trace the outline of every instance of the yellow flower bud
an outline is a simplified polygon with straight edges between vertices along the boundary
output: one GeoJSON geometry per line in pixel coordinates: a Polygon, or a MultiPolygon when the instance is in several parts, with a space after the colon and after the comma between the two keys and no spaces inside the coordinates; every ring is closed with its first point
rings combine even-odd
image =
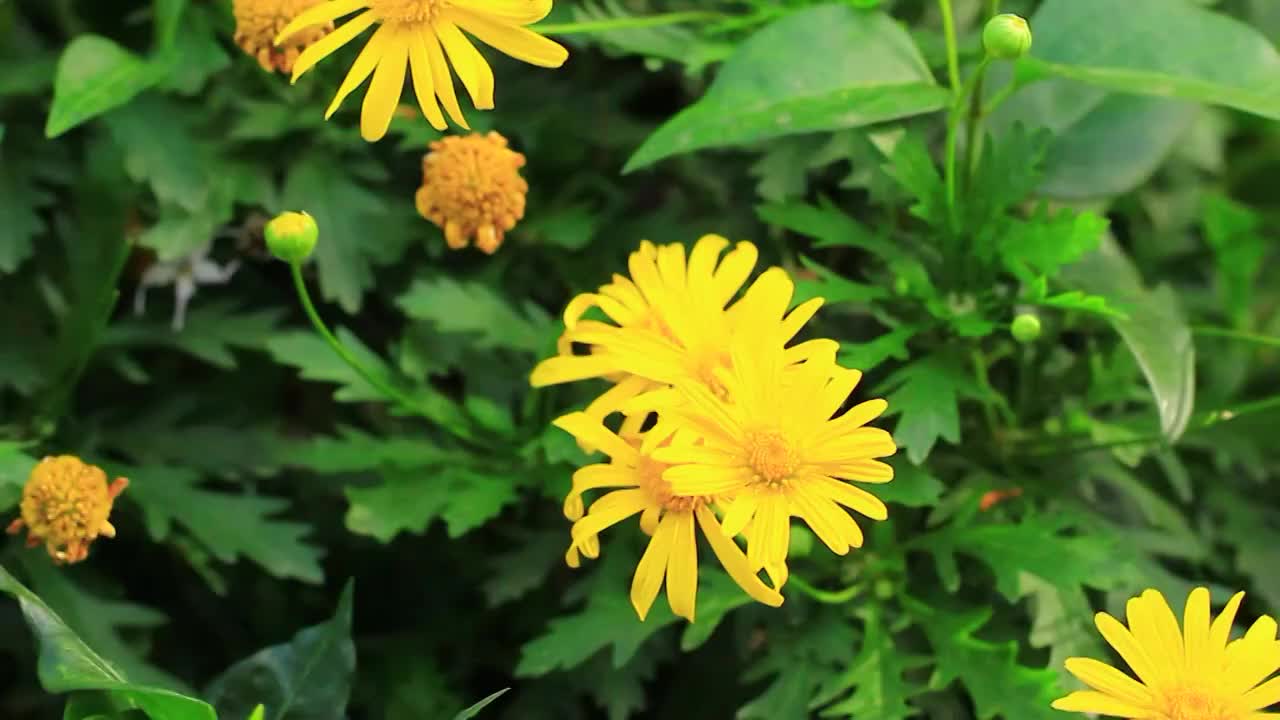
{"type": "Polygon", "coordinates": [[[1013,60],[1020,58],[1028,52],[1032,44],[1032,35],[1030,27],[1025,19],[1015,14],[1005,13],[993,17],[986,25],[983,32],[983,43],[987,53],[992,57],[1000,59],[1013,60]]]}
{"type": "Polygon", "coordinates": [[[33,469],[25,486],[20,506],[21,516],[8,527],[8,534],[17,534],[25,525],[28,530],[27,546],[34,547],[43,543],[51,557],[59,564],[80,562],[88,556],[89,545],[99,536],[114,537],[116,532],[109,519],[115,498],[128,486],[128,480],[119,477],[108,485],[106,473],[100,468],[85,463],[75,456],[44,457],[33,469]]]}
{"type": "Polygon", "coordinates": [[[312,254],[318,239],[319,229],[314,219],[306,212],[286,212],[278,215],[265,225],[264,232],[267,248],[278,259],[292,264],[304,262],[312,254]]]}

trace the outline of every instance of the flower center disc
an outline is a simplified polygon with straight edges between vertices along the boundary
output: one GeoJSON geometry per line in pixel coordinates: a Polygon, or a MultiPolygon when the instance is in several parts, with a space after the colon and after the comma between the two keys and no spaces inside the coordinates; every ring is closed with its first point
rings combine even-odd
{"type": "Polygon", "coordinates": [[[747,439],[749,464],[759,479],[771,485],[778,485],[794,474],[799,462],[795,449],[785,436],[775,430],[752,432],[747,439]]]}
{"type": "Polygon", "coordinates": [[[446,4],[448,0],[366,0],[370,8],[385,22],[416,24],[428,23],[434,20],[440,11],[446,4]]]}

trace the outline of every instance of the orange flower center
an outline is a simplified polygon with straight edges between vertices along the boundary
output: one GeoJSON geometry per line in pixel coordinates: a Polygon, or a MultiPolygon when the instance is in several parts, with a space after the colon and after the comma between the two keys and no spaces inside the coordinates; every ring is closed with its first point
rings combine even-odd
{"type": "Polygon", "coordinates": [[[774,430],[763,430],[748,433],[746,442],[749,465],[754,472],[758,480],[772,486],[779,486],[793,475],[799,464],[799,457],[794,446],[784,434],[774,430]]]}
{"type": "Polygon", "coordinates": [[[369,6],[384,22],[418,24],[430,23],[447,4],[449,0],[366,0],[369,6]]]}
{"type": "Polygon", "coordinates": [[[1243,715],[1214,695],[1196,688],[1180,688],[1167,692],[1164,698],[1164,713],[1168,720],[1242,720],[1243,715]]]}
{"type": "Polygon", "coordinates": [[[479,249],[490,254],[498,249],[506,231],[511,230],[524,215],[528,185],[518,172],[525,163],[525,156],[509,149],[506,139],[494,131],[485,135],[451,136],[431,143],[429,152],[423,159],[423,183],[415,198],[420,215],[442,228],[449,247],[459,249],[466,247],[472,238],[479,249]]]}

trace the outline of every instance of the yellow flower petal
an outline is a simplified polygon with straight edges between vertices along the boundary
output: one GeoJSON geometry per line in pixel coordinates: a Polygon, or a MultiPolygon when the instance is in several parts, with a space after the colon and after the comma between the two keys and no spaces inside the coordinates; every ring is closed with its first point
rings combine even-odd
{"type": "Polygon", "coordinates": [[[1218,668],[1203,664],[1209,653],[1210,609],[1210,594],[1207,588],[1197,587],[1189,594],[1184,607],[1183,621],[1184,651],[1187,662],[1187,670],[1194,675],[1203,675],[1209,672],[1216,672],[1218,668]]]}
{"type": "Polygon", "coordinates": [[[825,302],[823,298],[812,298],[796,307],[787,314],[780,328],[782,342],[789,342],[817,312],[825,302]]]}
{"type": "Polygon", "coordinates": [[[633,465],[639,461],[639,454],[635,448],[621,439],[598,421],[582,412],[574,412],[553,420],[553,424],[601,451],[617,461],[633,465]]]}
{"type": "Polygon", "coordinates": [[[454,5],[476,13],[492,17],[505,22],[521,25],[527,25],[541,20],[549,14],[553,5],[552,0],[452,0],[454,5]]]}
{"type": "Polygon", "coordinates": [[[687,511],[670,513],[670,522],[674,527],[671,551],[668,558],[666,577],[668,601],[674,614],[685,618],[692,622],[695,618],[695,613],[697,582],[697,560],[693,513],[687,511]]]}
{"type": "Polygon", "coordinates": [[[1251,711],[1264,709],[1280,702],[1280,678],[1274,678],[1246,693],[1242,698],[1242,704],[1251,711]]]}
{"type": "Polygon", "coordinates": [[[618,371],[617,363],[614,358],[604,355],[586,355],[582,356],[556,356],[543,361],[536,366],[530,377],[530,382],[533,387],[541,387],[592,378],[601,377],[618,371]]]}
{"type": "Polygon", "coordinates": [[[581,518],[584,512],[582,494],[594,489],[621,487],[633,487],[637,485],[631,472],[624,468],[610,464],[597,464],[582,467],[574,473],[572,480],[572,489],[565,499],[564,510],[567,519],[575,521],[581,518]]]}
{"type": "Polygon", "coordinates": [[[754,516],[759,504],[759,494],[750,492],[746,492],[738,495],[729,503],[725,515],[722,530],[727,537],[732,538],[742,533],[754,516]]]}
{"type": "Polygon", "coordinates": [[[1115,649],[1144,684],[1151,686],[1157,681],[1159,675],[1146,650],[1129,630],[1117,619],[1106,613],[1100,612],[1095,615],[1095,625],[1108,644],[1115,649]]]}
{"type": "Polygon", "coordinates": [[[1102,693],[1091,691],[1077,691],[1063,698],[1054,701],[1051,706],[1056,709],[1071,712],[1094,713],[1123,718],[1144,718],[1149,719],[1158,717],[1152,709],[1132,705],[1102,693]]]}
{"type": "Polygon", "coordinates": [[[291,36],[304,29],[312,26],[326,24],[355,11],[368,8],[368,0],[331,0],[309,8],[298,15],[277,34],[274,41],[277,45],[281,44],[291,36]]]}
{"type": "Polygon", "coordinates": [[[870,493],[851,484],[820,475],[813,475],[802,478],[810,486],[813,492],[854,510],[873,520],[883,520],[888,518],[887,508],[881,500],[870,493]]]}
{"type": "Polygon", "coordinates": [[[1067,659],[1065,663],[1066,669],[1082,681],[1094,689],[1136,706],[1150,706],[1155,702],[1150,690],[1114,667],[1094,659],[1076,657],[1067,659]]]}
{"type": "Polygon", "coordinates": [[[454,122],[465,129],[470,129],[457,98],[448,64],[438,39],[433,32],[423,31],[421,35],[433,76],[434,84],[437,95],[445,109],[454,122]]]}
{"type": "Polygon", "coordinates": [[[705,507],[698,507],[695,512],[703,533],[717,558],[733,580],[754,599],[772,607],[780,607],[783,603],[783,597],[775,590],[764,585],[751,569],[746,557],[738,546],[718,524],[713,513],[705,507]]]}
{"type": "Polygon", "coordinates": [[[403,31],[393,30],[387,41],[364,100],[361,117],[361,135],[367,142],[376,142],[385,136],[401,96],[407,67],[409,35],[403,31]]]}
{"type": "Polygon", "coordinates": [[[850,548],[848,524],[854,524],[849,515],[839,508],[828,498],[819,493],[797,490],[792,493],[791,498],[793,513],[804,521],[832,552],[838,555],[846,555],[850,548]]]}
{"type": "Polygon", "coordinates": [[[439,131],[447,130],[447,125],[437,100],[431,64],[421,32],[412,32],[409,41],[409,59],[415,96],[424,115],[433,128],[439,131]]]}
{"type": "Polygon", "coordinates": [[[789,549],[790,527],[790,514],[789,503],[786,497],[773,493],[761,494],[748,539],[748,559],[752,567],[757,569],[784,563],[789,549]]]}
{"type": "MultiPolygon", "coordinates": [[[[366,30],[376,22],[376,15],[371,12],[365,12],[347,22],[333,32],[306,48],[298,57],[294,64],[290,82],[296,82],[299,77],[323,59],[337,50],[366,30]]],[[[357,87],[373,68],[372,63],[355,84],[357,87]]],[[[365,53],[376,38],[376,34],[365,47],[365,53]]],[[[348,77],[355,72],[354,66],[348,77]]]]}
{"type": "MultiPolygon", "coordinates": [[[[326,111],[325,115],[326,119],[330,118],[336,111],[342,102],[372,74],[377,66],[381,61],[390,37],[390,31],[384,26],[378,29],[369,40],[350,68],[343,82],[326,111]]],[[[359,18],[343,26],[344,28],[358,21],[359,18]]]]}
{"type": "Polygon", "coordinates": [[[671,513],[662,518],[641,559],[634,574],[630,592],[630,600],[641,621],[644,621],[662,585],[677,528],[671,513]]]}
{"type": "Polygon", "coordinates": [[[676,465],[663,472],[663,479],[667,480],[676,494],[693,496],[716,495],[735,491],[749,485],[753,476],[749,469],[738,467],[692,465],[676,465]]]}
{"type": "Polygon", "coordinates": [[[442,18],[434,24],[434,28],[456,73],[463,83],[477,109],[492,109],[494,105],[494,77],[490,66],[471,43],[454,24],[442,18]]]}
{"type": "Polygon", "coordinates": [[[483,42],[512,57],[534,65],[553,68],[561,66],[568,58],[568,50],[554,41],[525,28],[496,21],[482,14],[456,6],[450,12],[450,18],[468,32],[483,42]]]}
{"type": "Polygon", "coordinates": [[[575,542],[580,544],[587,538],[596,536],[605,529],[642,511],[649,502],[648,497],[642,489],[627,489],[612,492],[593,503],[587,515],[572,525],[571,535],[575,542]]]}

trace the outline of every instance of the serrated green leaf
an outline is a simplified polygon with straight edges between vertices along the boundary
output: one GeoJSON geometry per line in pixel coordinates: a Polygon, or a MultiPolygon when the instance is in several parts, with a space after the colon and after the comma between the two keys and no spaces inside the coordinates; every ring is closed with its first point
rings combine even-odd
{"type": "Polygon", "coordinates": [[[812,260],[804,256],[800,256],[801,264],[817,277],[813,280],[802,277],[797,278],[794,302],[798,303],[814,297],[824,298],[824,308],[847,303],[866,305],[889,296],[888,292],[882,287],[854,282],[812,260]]]}
{"type": "Polygon", "coordinates": [[[1214,194],[1206,197],[1203,203],[1203,222],[1206,241],[1213,251],[1216,261],[1217,289],[1228,313],[1238,325],[1248,325],[1257,278],[1270,244],[1261,234],[1261,218],[1248,207],[1221,195],[1214,194]]]}
{"type": "Polygon", "coordinates": [[[873,718],[880,720],[902,720],[918,715],[918,710],[908,704],[909,699],[922,690],[905,680],[904,674],[913,664],[907,654],[894,645],[892,633],[888,631],[884,619],[875,606],[869,606],[859,613],[864,622],[864,632],[859,652],[844,672],[825,683],[820,692],[823,697],[838,698],[852,689],[853,693],[843,700],[823,709],[820,715],[825,718],[846,718],[850,720],[873,718]]]}
{"type": "Polygon", "coordinates": [[[104,121],[115,139],[124,150],[125,167],[130,177],[139,182],[147,182],[159,200],[176,204],[189,211],[199,210],[205,206],[210,192],[211,168],[204,154],[203,147],[182,123],[185,115],[176,104],[154,93],[141,97],[104,117],[104,121]]]}
{"type": "Polygon", "coordinates": [[[450,537],[459,537],[494,517],[517,497],[516,486],[511,477],[452,465],[431,468],[389,469],[381,473],[382,483],[369,487],[348,486],[346,493],[350,505],[346,517],[347,528],[354,532],[371,536],[384,543],[389,542],[401,532],[422,533],[437,516],[444,521],[450,537]]]}
{"type": "Polygon", "coordinates": [[[1017,663],[1018,647],[1016,642],[990,642],[975,636],[991,619],[994,610],[988,606],[958,610],[933,607],[911,597],[903,597],[902,604],[924,631],[934,651],[936,664],[929,686],[940,690],[959,678],[973,702],[977,719],[986,720],[997,717],[1025,720],[1066,719],[1067,715],[1051,709],[1050,703],[1060,695],[1055,671],[1047,668],[1033,669],[1017,663]]]}
{"type": "Polygon", "coordinates": [[[815,239],[814,247],[857,247],[886,259],[896,259],[904,253],[885,238],[878,235],[824,198],[818,207],[797,202],[768,204],[757,206],[757,214],[763,221],[815,239]]]}
{"type": "Polygon", "coordinates": [[[887,15],[874,11],[858,11],[841,4],[826,4],[789,14],[753,35],[726,61],[704,97],[658,129],[631,157],[623,172],[636,170],[669,156],[705,148],[740,144],[794,134],[856,127],[938,110],[946,104],[947,92],[935,84],[932,75],[907,32],[887,15]],[[792,60],[780,67],[777,58],[785,55],[792,60]]]}
{"type": "Polygon", "coordinates": [[[874,488],[874,494],[886,503],[894,503],[909,507],[926,507],[936,504],[945,488],[942,482],[923,468],[891,458],[887,461],[894,467],[894,478],[891,482],[879,485],[874,488]]]}
{"type": "Polygon", "coordinates": [[[550,332],[551,322],[546,313],[528,303],[525,313],[516,312],[511,301],[498,295],[491,286],[477,282],[460,282],[446,275],[417,280],[398,300],[398,304],[409,317],[430,322],[441,332],[471,335],[470,344],[477,349],[506,348],[536,353],[541,350],[550,332]]]}
{"type": "Polygon", "coordinates": [[[204,702],[172,691],[136,684],[129,681],[121,670],[95,652],[38,596],[19,582],[4,568],[0,566],[0,591],[15,599],[20,605],[25,619],[39,646],[39,664],[37,668],[41,684],[48,692],[57,693],[90,690],[108,691],[128,706],[139,708],[154,720],[216,720],[213,709],[204,702]]]}
{"type": "Polygon", "coordinates": [[[375,436],[351,427],[339,427],[337,436],[316,436],[293,446],[285,453],[284,460],[289,464],[304,467],[322,473],[338,473],[380,469],[386,467],[413,469],[441,463],[464,462],[469,458],[465,453],[441,449],[420,437],[410,436],[375,436]]]}
{"type": "Polygon", "coordinates": [[[744,679],[753,681],[772,676],[774,680],[761,694],[741,707],[736,715],[739,720],[810,720],[813,706],[822,699],[820,688],[853,662],[857,644],[857,636],[851,624],[830,614],[813,616],[798,628],[778,629],[777,637],[772,638],[766,655],[749,669],[744,679]]]}
{"type": "Polygon", "coordinates": [[[289,643],[268,647],[234,664],[211,683],[205,694],[225,718],[245,717],[259,704],[266,706],[265,720],[344,720],[352,685],[356,662],[355,646],[351,638],[354,582],[348,581],[331,620],[299,631],[289,643]]]}
{"type": "Polygon", "coordinates": [[[1029,283],[1039,276],[1053,275],[1060,267],[1075,262],[1098,247],[1109,224],[1105,218],[1090,212],[1076,212],[1064,209],[1051,214],[1045,205],[1041,205],[1034,214],[1024,220],[1012,220],[1002,228],[1002,235],[997,242],[996,251],[1001,261],[1010,272],[1029,283]]]}
{"type": "Polygon", "coordinates": [[[178,523],[221,562],[232,563],[242,556],[256,563],[277,577],[295,578],[309,583],[319,583],[324,579],[319,559],[323,553],[321,549],[305,544],[302,539],[312,529],[308,525],[271,517],[290,507],[288,500],[280,498],[218,492],[199,487],[199,475],[190,469],[157,465],[127,469],[119,473],[131,480],[128,497],[142,507],[149,534],[158,541],[167,538],[178,523]]]}
{"type": "Polygon", "coordinates": [[[1019,71],[1031,75],[1054,75],[1119,91],[1225,105],[1280,120],[1280,55],[1265,36],[1236,19],[1183,2],[1163,0],[1130,0],[1119,13],[1110,0],[1047,0],[1029,20],[1037,33],[1029,56],[1020,61],[1019,71]],[[1099,19],[1105,17],[1107,42],[1095,42],[1099,19]]]}
{"type": "Polygon", "coordinates": [[[875,368],[888,359],[906,360],[910,355],[907,344],[921,329],[915,326],[903,326],[882,335],[871,341],[862,343],[842,343],[839,353],[839,360],[842,365],[864,371],[875,368]]]}
{"type": "Polygon", "coordinates": [[[540,585],[554,569],[562,563],[567,544],[562,530],[558,530],[533,533],[522,532],[509,544],[510,550],[494,552],[487,564],[490,570],[482,588],[489,606],[494,607],[523,597],[540,585]]]}
{"type": "Polygon", "coordinates": [[[76,37],[69,43],[58,61],[54,84],[54,95],[45,129],[46,137],[53,138],[99,115],[127,103],[138,94],[158,82],[162,74],[154,66],[106,38],[90,34],[84,34],[76,37]]]}
{"type": "Polygon", "coordinates": [[[53,201],[53,195],[41,188],[23,164],[9,159],[14,153],[12,149],[4,148],[0,155],[0,275],[15,272],[34,252],[34,239],[45,230],[45,224],[40,215],[41,209],[53,201]]]}
{"type": "Polygon", "coordinates": [[[928,456],[939,438],[954,444],[960,441],[958,399],[961,394],[975,395],[972,380],[948,360],[940,356],[932,356],[912,363],[891,375],[877,391],[887,393],[888,409],[885,416],[902,415],[894,432],[895,441],[905,449],[909,460],[918,465],[928,456]]]}
{"type": "Polygon", "coordinates": [[[142,319],[133,319],[115,323],[109,327],[103,339],[104,345],[125,348],[155,346],[171,347],[203,360],[216,367],[228,370],[237,368],[237,358],[231,349],[266,350],[268,341],[278,335],[279,324],[285,313],[282,309],[273,307],[254,309],[247,308],[234,301],[214,300],[194,305],[190,310],[182,330],[174,331],[169,323],[142,319]]]}
{"type": "Polygon", "coordinates": [[[889,161],[884,167],[884,172],[895,181],[914,201],[910,209],[911,214],[933,227],[946,227],[949,222],[948,205],[943,177],[919,134],[908,133],[897,142],[889,156],[889,161]]]}

